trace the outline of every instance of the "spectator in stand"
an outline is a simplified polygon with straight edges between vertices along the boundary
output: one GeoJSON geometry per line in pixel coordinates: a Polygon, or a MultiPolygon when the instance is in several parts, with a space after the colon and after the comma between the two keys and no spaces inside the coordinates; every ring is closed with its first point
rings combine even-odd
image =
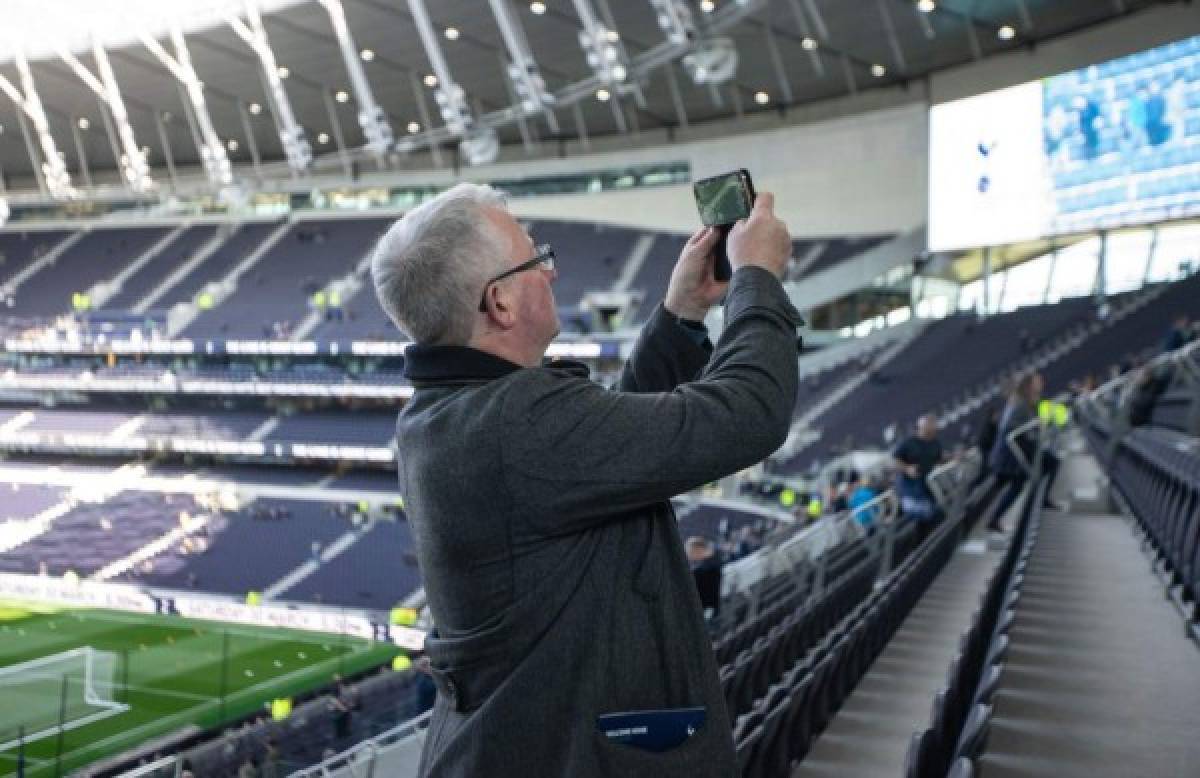
{"type": "Polygon", "coordinates": [[[711,540],[697,536],[687,538],[685,546],[687,556],[702,608],[707,618],[715,617],[719,612],[722,571],[722,565],[711,540]]]}
{"type": "Polygon", "coordinates": [[[938,438],[938,419],[932,414],[926,414],[918,420],[916,434],[906,439],[894,450],[893,457],[897,469],[896,494],[899,499],[901,517],[916,522],[919,531],[918,542],[925,537],[942,518],[942,513],[927,482],[929,475],[945,458],[943,448],[938,438]]]}
{"type": "Polygon", "coordinates": [[[1153,366],[1147,365],[1140,369],[1134,381],[1129,390],[1127,401],[1129,424],[1134,427],[1147,425],[1151,422],[1155,406],[1159,398],[1165,391],[1170,380],[1170,373],[1160,375],[1153,366]]]}
{"type": "Polygon", "coordinates": [[[868,533],[873,532],[878,516],[878,509],[874,507],[870,508],[864,507],[878,496],[881,492],[880,485],[876,476],[871,475],[864,479],[859,480],[853,484],[849,499],[849,507],[853,512],[853,519],[868,533]]]}
{"type": "Polygon", "coordinates": [[[733,276],[727,284],[713,279],[717,231],[701,228],[688,240],[674,268],[663,304],[655,307],[634,346],[615,392],[595,383],[581,363],[542,361],[560,328],[551,284],[556,277],[553,252],[536,246],[492,188],[461,184],[407,212],[381,240],[371,260],[374,283],[383,308],[414,341],[405,352],[405,373],[416,389],[398,417],[399,479],[434,624],[425,644],[438,693],[418,772],[423,777],[554,775],[591,778],[614,775],[733,776],[738,770],[732,728],[700,603],[668,499],[758,462],[783,444],[797,397],[796,328],[801,321],[780,283],[793,248],[785,225],[773,215],[773,196],[759,191],[750,217],[733,227],[726,242],[733,276]],[[641,712],[639,728],[663,730],[666,752],[611,740],[600,716],[641,712]],[[703,318],[724,297],[725,327],[715,348],[707,341],[703,318]],[[692,729],[658,727],[667,710],[693,723],[692,729]]]}
{"type": "Polygon", "coordinates": [[[281,753],[278,742],[275,736],[271,734],[266,741],[265,752],[262,763],[260,768],[261,778],[281,778],[282,773],[280,767],[281,753]]]}
{"type": "MultiPolygon", "coordinates": [[[[1005,532],[1002,519],[1018,498],[1028,478],[1027,472],[1008,444],[1009,437],[1018,429],[1037,418],[1037,410],[1044,384],[1042,376],[1034,371],[1019,379],[1009,397],[1001,416],[996,439],[987,462],[997,480],[984,503],[990,502],[998,492],[1002,494],[987,525],[993,532],[1005,532]]],[[[1037,453],[1040,431],[1035,429],[1026,431],[1016,438],[1017,445],[1028,463],[1032,463],[1037,453]]],[[[1055,480],[1059,466],[1059,459],[1049,451],[1043,451],[1042,470],[1048,476],[1047,495],[1055,480]]],[[[1051,502],[1047,496],[1046,506],[1056,511],[1062,508],[1051,502]]]]}
{"type": "Polygon", "coordinates": [[[1180,314],[1182,315],[1177,316],[1172,327],[1165,340],[1163,350],[1164,353],[1170,353],[1180,349],[1189,343],[1194,338],[1195,334],[1192,330],[1189,316],[1180,314]]]}
{"type": "Polygon", "coordinates": [[[353,711],[357,708],[358,701],[356,692],[338,677],[335,694],[330,698],[329,706],[334,713],[334,733],[336,738],[341,739],[347,738],[350,734],[353,715],[353,711]]]}
{"type": "Polygon", "coordinates": [[[1001,406],[993,406],[988,411],[985,419],[980,428],[977,439],[977,446],[982,458],[982,463],[978,474],[971,486],[972,490],[985,480],[989,473],[987,465],[987,460],[995,444],[1001,411],[1001,406]]]}
{"type": "Polygon", "coordinates": [[[845,512],[848,508],[848,502],[845,490],[843,485],[839,483],[833,483],[828,488],[827,492],[828,498],[826,502],[826,510],[829,515],[836,515],[845,512]]]}

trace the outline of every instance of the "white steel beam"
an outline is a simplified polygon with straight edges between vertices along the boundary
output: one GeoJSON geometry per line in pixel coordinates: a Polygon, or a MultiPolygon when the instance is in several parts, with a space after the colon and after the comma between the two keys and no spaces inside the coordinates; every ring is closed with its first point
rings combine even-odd
{"type": "Polygon", "coordinates": [[[230,17],[227,21],[235,32],[258,56],[270,99],[279,125],[279,132],[282,146],[290,167],[296,173],[303,173],[309,169],[313,159],[311,145],[307,139],[304,130],[297,122],[279,72],[278,66],[255,0],[246,0],[244,8],[248,22],[237,16],[230,17]]]}
{"type": "Polygon", "coordinates": [[[377,159],[381,159],[393,146],[395,139],[393,130],[388,121],[385,113],[375,100],[354,40],[348,26],[341,0],[319,0],[328,14],[347,70],[358,107],[357,119],[366,140],[366,146],[377,159]]]}
{"type": "MultiPolygon", "coordinates": [[[[33,130],[36,135],[42,158],[37,160],[36,154],[31,154],[31,162],[50,196],[63,199],[75,197],[79,194],[71,184],[65,162],[49,129],[49,125],[27,61],[22,51],[18,53],[15,60],[21,85],[20,91],[4,77],[0,75],[0,90],[4,91],[33,125],[33,130]]],[[[35,149],[30,142],[30,150],[35,149]]]]}
{"type": "Polygon", "coordinates": [[[507,72],[523,116],[539,112],[544,116],[551,131],[557,134],[559,130],[557,119],[551,109],[555,103],[554,95],[547,91],[545,82],[529,45],[519,18],[513,11],[510,0],[488,0],[509,56],[507,72]]]}
{"type": "Polygon", "coordinates": [[[223,190],[233,183],[232,166],[212,121],[203,92],[204,86],[191,63],[190,55],[182,29],[175,20],[170,32],[175,52],[174,57],[168,52],[152,37],[144,32],[139,32],[139,38],[183,86],[197,122],[201,141],[197,149],[209,181],[216,190],[223,190]]]}
{"type": "Polygon", "coordinates": [[[630,77],[632,67],[617,30],[611,29],[600,21],[590,0],[572,0],[582,25],[577,37],[588,64],[599,83],[617,94],[637,93],[636,83],[630,77]]]}
{"type": "Polygon", "coordinates": [[[446,127],[455,135],[463,138],[474,126],[474,119],[467,104],[464,90],[455,82],[429,15],[423,0],[408,0],[408,4],[429,62],[437,82],[434,94],[446,127]]]}
{"type": "Polygon", "coordinates": [[[93,40],[93,53],[99,75],[94,74],[71,52],[62,47],[57,50],[59,56],[98,97],[112,120],[120,149],[117,162],[125,183],[134,193],[144,193],[154,189],[155,183],[149,174],[149,165],[132,129],[120,90],[103,45],[98,38],[93,40]]]}
{"type": "Polygon", "coordinates": [[[459,150],[470,166],[486,164],[494,160],[498,153],[498,139],[494,128],[478,123],[468,105],[465,91],[454,80],[426,7],[424,0],[408,0],[409,8],[437,82],[435,96],[445,127],[452,135],[461,139],[459,150]]]}

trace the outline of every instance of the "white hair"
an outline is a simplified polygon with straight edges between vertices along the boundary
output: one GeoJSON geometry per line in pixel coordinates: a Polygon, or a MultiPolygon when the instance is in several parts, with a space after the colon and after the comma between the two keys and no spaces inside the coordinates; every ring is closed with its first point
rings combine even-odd
{"type": "Polygon", "coordinates": [[[505,235],[487,218],[485,208],[506,206],[503,194],[489,186],[461,183],[412,210],[396,222],[380,240],[370,261],[373,281],[380,304],[396,325],[417,343],[443,345],[466,345],[472,336],[475,315],[487,278],[504,271],[510,247],[505,235]]]}

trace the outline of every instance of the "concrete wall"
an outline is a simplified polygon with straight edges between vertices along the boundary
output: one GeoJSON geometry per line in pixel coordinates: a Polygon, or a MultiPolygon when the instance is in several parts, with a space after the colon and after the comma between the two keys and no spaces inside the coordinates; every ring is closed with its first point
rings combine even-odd
{"type": "MultiPolygon", "coordinates": [[[[927,111],[921,103],[801,126],[750,133],[658,150],[658,160],[688,160],[695,180],[745,166],[749,170],[758,189],[776,193],[777,210],[797,237],[892,233],[910,230],[925,221],[927,111]]],[[[516,201],[513,208],[522,216],[589,220],[682,232],[694,230],[699,224],[690,185],[592,194],[540,197],[516,201]]],[[[631,160],[628,154],[613,154],[614,164],[631,160]]]]}

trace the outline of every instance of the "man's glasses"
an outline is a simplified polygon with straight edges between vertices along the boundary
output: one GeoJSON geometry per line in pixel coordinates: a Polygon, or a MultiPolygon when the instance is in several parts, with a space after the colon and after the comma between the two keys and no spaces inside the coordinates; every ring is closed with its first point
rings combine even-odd
{"type": "Polygon", "coordinates": [[[544,270],[551,271],[555,269],[555,253],[549,244],[543,244],[536,247],[537,253],[533,258],[489,279],[485,284],[481,297],[479,308],[480,312],[487,312],[486,299],[487,291],[490,285],[514,275],[539,266],[544,270]]]}

